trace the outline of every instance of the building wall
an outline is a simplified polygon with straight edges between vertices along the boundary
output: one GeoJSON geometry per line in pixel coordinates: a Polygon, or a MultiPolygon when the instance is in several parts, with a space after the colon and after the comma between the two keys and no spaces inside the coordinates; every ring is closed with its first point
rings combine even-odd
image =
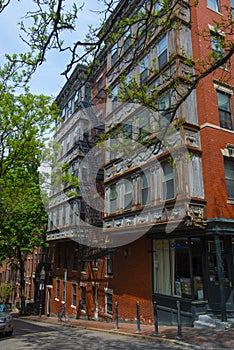
{"type": "MultiPolygon", "coordinates": [[[[234,60],[232,57],[231,64],[224,69],[220,68],[201,81],[198,86],[196,91],[197,95],[198,113],[198,117],[201,130],[202,159],[205,193],[205,197],[207,201],[207,218],[234,218],[234,204],[227,201],[227,196],[224,167],[224,159],[223,150],[227,149],[227,144],[234,144],[234,131],[226,129],[220,127],[216,91],[230,91],[230,97],[233,117],[234,96],[233,93],[233,66],[234,60]],[[219,83],[220,78],[224,79],[226,84],[219,83]]],[[[193,45],[193,54],[195,59],[205,59],[208,55],[211,49],[210,38],[206,38],[202,35],[196,34],[204,29],[208,31],[214,25],[214,21],[220,21],[228,15],[228,9],[230,10],[230,0],[220,0],[221,9],[219,13],[207,8],[207,1],[200,1],[197,7],[193,7],[191,12],[193,36],[192,35],[193,45]]],[[[232,40],[231,36],[225,35],[230,40],[232,40]]],[[[228,32],[231,28],[231,25],[227,28],[228,32]]]]}
{"type": "Polygon", "coordinates": [[[136,302],[140,301],[140,313],[141,321],[147,323],[152,323],[153,318],[152,299],[152,282],[151,241],[144,236],[141,238],[125,246],[119,247],[117,251],[113,256],[113,278],[109,283],[109,288],[113,289],[113,303],[117,301],[119,309],[119,315],[122,320],[134,321],[136,318],[136,302]]]}

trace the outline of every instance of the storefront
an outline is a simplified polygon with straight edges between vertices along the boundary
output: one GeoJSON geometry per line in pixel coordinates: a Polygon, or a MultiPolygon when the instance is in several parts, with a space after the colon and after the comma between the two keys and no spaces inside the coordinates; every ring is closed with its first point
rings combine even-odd
{"type": "Polygon", "coordinates": [[[232,220],[217,221],[211,220],[205,230],[196,232],[190,232],[186,237],[185,232],[171,234],[170,238],[160,235],[153,235],[153,301],[157,301],[159,319],[159,323],[174,324],[177,319],[177,314],[178,300],[180,303],[182,322],[191,326],[197,318],[199,314],[216,314],[225,322],[228,313],[234,311],[234,289],[233,291],[234,279],[233,256],[234,250],[233,233],[234,225],[232,220]]]}

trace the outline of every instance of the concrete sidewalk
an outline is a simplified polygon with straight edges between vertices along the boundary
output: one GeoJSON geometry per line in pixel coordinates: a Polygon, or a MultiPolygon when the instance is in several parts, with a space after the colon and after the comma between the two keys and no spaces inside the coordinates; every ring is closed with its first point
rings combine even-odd
{"type": "Polygon", "coordinates": [[[154,326],[142,324],[140,326],[140,332],[138,332],[138,328],[136,323],[119,322],[117,330],[115,322],[97,321],[93,320],[81,319],[75,320],[77,319],[70,318],[60,321],[56,318],[58,317],[36,316],[21,317],[24,319],[38,321],[55,324],[62,324],[66,326],[102,331],[113,332],[130,336],[141,337],[152,341],[165,342],[173,344],[179,344],[183,348],[188,346],[195,349],[234,349],[234,329],[232,328],[225,330],[219,331],[208,328],[202,328],[182,327],[182,338],[178,338],[178,329],[174,326],[159,326],[158,332],[158,336],[155,336],[154,331],[154,326]]]}

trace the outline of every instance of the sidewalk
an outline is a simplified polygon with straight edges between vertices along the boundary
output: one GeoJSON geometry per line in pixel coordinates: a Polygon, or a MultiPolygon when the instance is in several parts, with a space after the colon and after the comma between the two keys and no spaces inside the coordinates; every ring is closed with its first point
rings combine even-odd
{"type": "Polygon", "coordinates": [[[47,323],[58,324],[62,324],[66,326],[102,331],[113,332],[130,336],[141,337],[155,341],[182,345],[181,348],[188,346],[195,349],[234,349],[234,330],[233,328],[222,331],[216,331],[212,329],[185,327],[182,328],[182,338],[178,340],[178,329],[174,326],[159,326],[158,336],[154,336],[154,326],[141,324],[140,327],[140,333],[137,332],[137,324],[131,323],[125,323],[119,322],[119,327],[116,331],[116,326],[115,322],[96,321],[92,320],[80,319],[78,320],[70,318],[64,321],[58,321],[57,317],[37,316],[27,316],[26,319],[29,320],[39,321],[47,323]]]}

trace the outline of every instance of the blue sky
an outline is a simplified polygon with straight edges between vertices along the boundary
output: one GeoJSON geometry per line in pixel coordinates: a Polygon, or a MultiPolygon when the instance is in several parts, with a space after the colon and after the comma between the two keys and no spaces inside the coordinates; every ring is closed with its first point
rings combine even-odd
{"type": "MultiPolygon", "coordinates": [[[[2,65],[5,53],[23,52],[28,47],[20,41],[19,34],[19,29],[17,24],[20,20],[20,18],[25,12],[30,10],[32,2],[31,0],[22,0],[19,2],[15,0],[11,0],[11,2],[7,9],[0,15],[0,65],[2,65]]],[[[43,65],[39,67],[30,84],[32,92],[36,94],[42,93],[48,95],[56,96],[58,94],[65,82],[65,78],[59,74],[65,69],[68,58],[67,54],[59,54],[54,50],[47,55],[47,60],[43,65]]],[[[64,38],[68,41],[73,42],[80,38],[82,40],[87,31],[89,23],[94,25],[100,22],[97,14],[91,12],[91,10],[100,10],[102,5],[100,1],[96,0],[85,0],[84,8],[79,17],[77,31],[72,33],[68,31],[64,38]]],[[[77,7],[82,4],[82,0],[76,0],[77,7]]],[[[72,0],[66,0],[66,5],[73,2],[72,0]]]]}

